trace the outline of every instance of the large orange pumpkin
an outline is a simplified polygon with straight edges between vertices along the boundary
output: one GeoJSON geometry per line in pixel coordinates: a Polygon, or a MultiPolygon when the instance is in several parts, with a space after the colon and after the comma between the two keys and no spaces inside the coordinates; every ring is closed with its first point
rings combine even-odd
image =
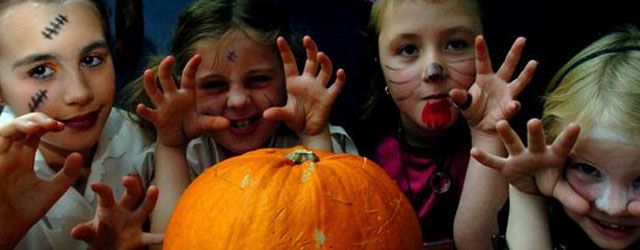
{"type": "Polygon", "coordinates": [[[420,249],[422,244],[421,233],[417,219],[409,203],[399,189],[383,170],[370,160],[354,155],[336,154],[320,151],[310,151],[300,147],[285,149],[261,149],[226,160],[207,170],[188,187],[181,198],[171,219],[165,236],[164,249],[170,250],[201,249],[420,249]]]}

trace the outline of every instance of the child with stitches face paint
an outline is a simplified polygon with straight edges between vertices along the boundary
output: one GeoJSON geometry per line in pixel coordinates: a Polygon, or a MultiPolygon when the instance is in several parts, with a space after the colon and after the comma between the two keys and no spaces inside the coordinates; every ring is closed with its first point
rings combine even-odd
{"type": "MultiPolygon", "coordinates": [[[[98,14],[88,3],[80,1],[71,1],[64,4],[56,4],[29,2],[16,5],[2,12],[0,19],[0,29],[4,31],[0,39],[0,88],[2,100],[18,116],[31,112],[41,112],[65,125],[64,130],[56,133],[50,133],[43,136],[39,148],[51,166],[61,167],[67,154],[74,151],[89,152],[97,143],[110,112],[113,101],[115,76],[108,44],[98,14]]],[[[90,160],[90,155],[84,155],[90,160]]]]}
{"type": "Polygon", "coordinates": [[[141,132],[119,112],[111,112],[115,86],[115,75],[107,37],[109,33],[104,7],[100,2],[88,0],[32,0],[28,1],[1,1],[0,9],[0,99],[5,108],[0,115],[0,218],[7,221],[0,230],[0,248],[75,249],[85,248],[98,249],[134,249],[163,240],[157,236],[151,237],[142,232],[142,224],[154,206],[158,191],[151,186],[146,194],[139,175],[124,176],[133,172],[139,173],[136,161],[145,147],[141,132]],[[124,189],[115,198],[112,189],[121,178],[124,189]],[[106,125],[114,129],[104,129],[106,125]],[[90,216],[95,213],[94,221],[90,216]]]}
{"type": "Polygon", "coordinates": [[[401,111],[402,122],[406,129],[436,131],[444,130],[455,124],[460,115],[448,94],[453,88],[468,89],[475,80],[475,66],[474,37],[482,33],[480,18],[475,1],[459,0],[449,0],[447,1],[406,1],[392,2],[380,15],[378,45],[380,62],[387,84],[388,92],[401,111]]]}

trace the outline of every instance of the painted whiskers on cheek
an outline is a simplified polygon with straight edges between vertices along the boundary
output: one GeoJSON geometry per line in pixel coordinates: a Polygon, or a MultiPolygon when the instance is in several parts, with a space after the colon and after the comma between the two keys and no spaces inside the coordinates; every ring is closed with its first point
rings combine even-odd
{"type": "MultiPolygon", "coordinates": [[[[387,76],[387,80],[390,84],[397,85],[401,85],[409,83],[411,83],[413,79],[410,78],[405,80],[400,80],[393,78],[395,77],[387,76]]],[[[389,90],[389,94],[392,94],[393,99],[397,100],[398,101],[402,101],[408,99],[411,95],[412,90],[403,95],[398,95],[400,94],[396,93],[394,95],[393,92],[388,89],[384,91],[389,90]]],[[[392,67],[388,65],[384,65],[385,68],[391,71],[397,72],[401,70],[402,69],[392,67]]]]}
{"type": "Polygon", "coordinates": [[[270,107],[272,107],[279,106],[277,102],[276,102],[265,93],[264,92],[264,97],[266,98],[270,105],[270,107]]]}
{"type": "Polygon", "coordinates": [[[51,40],[53,39],[53,35],[55,35],[59,34],[59,30],[63,27],[62,26],[68,22],[68,16],[59,14],[58,15],[54,20],[55,21],[51,21],[49,26],[44,29],[45,30],[40,33],[44,36],[44,38],[51,40]]]}
{"type": "Polygon", "coordinates": [[[43,90],[39,90],[35,95],[31,97],[31,100],[28,106],[30,112],[33,112],[41,106],[47,98],[47,90],[45,89],[43,90]]]}
{"type": "Polygon", "coordinates": [[[470,59],[466,59],[454,62],[450,62],[449,65],[448,69],[461,75],[469,77],[476,77],[475,66],[470,68],[473,70],[468,72],[462,69],[466,68],[460,64],[465,63],[470,63],[475,61],[475,58],[468,58],[470,59]]]}

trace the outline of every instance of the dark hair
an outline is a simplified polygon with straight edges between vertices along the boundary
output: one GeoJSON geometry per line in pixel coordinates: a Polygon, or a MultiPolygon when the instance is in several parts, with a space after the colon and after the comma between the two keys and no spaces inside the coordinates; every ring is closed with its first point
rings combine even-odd
{"type": "MultiPolygon", "coordinates": [[[[205,39],[217,40],[234,31],[241,31],[247,34],[252,33],[248,37],[271,48],[277,53],[276,37],[282,36],[289,41],[292,40],[288,25],[288,17],[284,7],[271,0],[198,0],[189,5],[180,16],[170,44],[170,53],[176,58],[176,64],[173,68],[173,77],[178,80],[180,75],[188,60],[194,55],[193,48],[194,44],[205,39]]],[[[127,99],[125,105],[129,113],[135,114],[135,109],[139,102],[152,108],[153,105],[144,91],[143,80],[140,78],[126,86],[123,92],[127,99]]],[[[152,124],[142,119],[134,118],[148,133],[151,139],[155,138],[155,129],[152,124]]],[[[156,69],[163,57],[151,57],[149,65],[156,69]]]]}

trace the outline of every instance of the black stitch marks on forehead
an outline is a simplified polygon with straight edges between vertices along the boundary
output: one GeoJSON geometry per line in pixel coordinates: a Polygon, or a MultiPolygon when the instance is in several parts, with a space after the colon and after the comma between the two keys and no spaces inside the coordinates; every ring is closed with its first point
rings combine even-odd
{"type": "Polygon", "coordinates": [[[64,24],[68,22],[68,17],[69,16],[65,15],[58,14],[54,21],[50,22],[50,25],[47,27],[45,27],[44,31],[41,32],[43,36],[47,39],[51,40],[53,39],[53,35],[58,35],[59,31],[64,24]]]}
{"type": "Polygon", "coordinates": [[[47,91],[46,89],[44,90],[39,90],[35,95],[31,97],[31,100],[29,104],[28,103],[29,110],[30,112],[34,112],[47,98],[47,91]]]}

